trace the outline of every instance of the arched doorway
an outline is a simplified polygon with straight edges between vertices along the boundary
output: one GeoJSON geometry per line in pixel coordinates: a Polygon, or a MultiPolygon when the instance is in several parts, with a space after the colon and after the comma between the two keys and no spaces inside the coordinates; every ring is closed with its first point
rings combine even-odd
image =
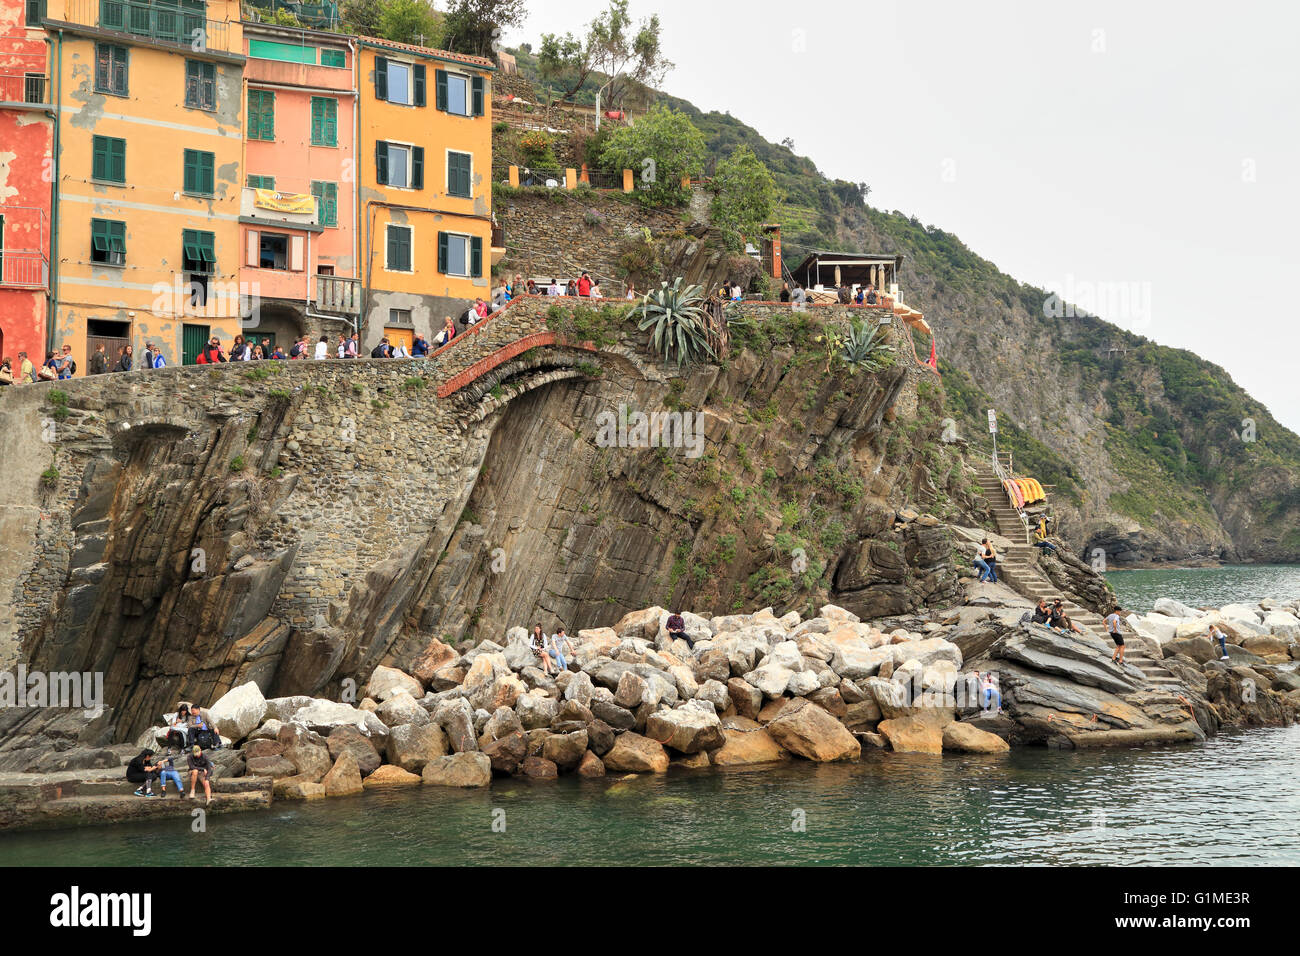
{"type": "Polygon", "coordinates": [[[287,354],[292,343],[307,331],[302,308],[280,302],[262,301],[255,316],[245,320],[245,324],[241,331],[246,341],[260,345],[265,340],[273,350],[278,345],[287,354]]]}

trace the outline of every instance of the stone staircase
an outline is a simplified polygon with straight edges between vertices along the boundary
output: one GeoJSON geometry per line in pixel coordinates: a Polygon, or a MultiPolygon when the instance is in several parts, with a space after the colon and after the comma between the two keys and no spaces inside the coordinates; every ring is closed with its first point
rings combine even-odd
{"type": "MultiPolygon", "coordinates": [[[[999,579],[1030,600],[1063,598],[1067,616],[1081,627],[1109,643],[1110,639],[1102,616],[1075,604],[1048,578],[1038,565],[1038,549],[1026,542],[1026,528],[991,465],[981,460],[973,463],[982,494],[988,502],[999,534],[1013,543],[1000,553],[996,571],[999,579]]],[[[1177,693],[1183,686],[1181,681],[1160,662],[1163,658],[1160,648],[1136,634],[1127,634],[1125,662],[1140,671],[1148,684],[1177,693]]]]}

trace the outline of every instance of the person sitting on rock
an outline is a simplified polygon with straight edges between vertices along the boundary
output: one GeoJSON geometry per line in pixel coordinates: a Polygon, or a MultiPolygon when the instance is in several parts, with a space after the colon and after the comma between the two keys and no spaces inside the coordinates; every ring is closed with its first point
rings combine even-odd
{"type": "Polygon", "coordinates": [[[1047,625],[1051,618],[1051,610],[1045,598],[1040,598],[1032,615],[1031,623],[1047,625]]]}
{"type": "Polygon", "coordinates": [[[1053,604],[1049,620],[1049,626],[1054,629],[1082,634],[1082,630],[1069,618],[1065,612],[1062,600],[1058,598],[1053,604]]]}
{"type": "Polygon", "coordinates": [[[126,778],[128,782],[140,784],[134,792],[135,796],[151,797],[155,796],[152,787],[153,782],[158,778],[160,769],[153,761],[154,751],[150,749],[145,749],[128,763],[126,770],[126,778]]]}
{"type": "Polygon", "coordinates": [[[195,703],[190,710],[190,739],[193,745],[205,746],[211,748],[219,747],[219,738],[217,729],[209,714],[195,703]]]}
{"type": "Polygon", "coordinates": [[[987,568],[987,578],[983,579],[993,583],[998,583],[997,572],[996,574],[997,554],[987,537],[982,542],[980,549],[979,555],[987,568]]]}
{"type": "Polygon", "coordinates": [[[174,761],[170,758],[163,758],[156,764],[161,776],[159,796],[165,799],[168,780],[174,782],[179,796],[184,798],[185,792],[181,775],[175,770],[174,761]]]}
{"type": "Polygon", "coordinates": [[[573,646],[567,635],[564,627],[560,626],[556,633],[551,636],[547,652],[550,657],[560,671],[567,670],[566,652],[570,657],[573,653],[573,646]]]}
{"type": "Polygon", "coordinates": [[[674,611],[669,616],[666,623],[666,628],[670,642],[679,639],[684,641],[693,649],[693,642],[687,634],[684,619],[679,611],[674,611]]]}
{"type": "Polygon", "coordinates": [[[529,638],[529,646],[540,660],[543,672],[548,676],[557,671],[547,651],[547,638],[542,627],[539,623],[534,626],[529,638]]]}
{"type": "Polygon", "coordinates": [[[202,782],[207,804],[211,802],[211,787],[210,782],[215,771],[215,767],[211,759],[203,752],[202,748],[196,745],[192,749],[187,759],[188,768],[190,772],[190,792],[191,798],[196,798],[198,782],[202,782]]]}
{"type": "Polygon", "coordinates": [[[189,722],[190,716],[188,704],[182,702],[170,722],[166,738],[166,745],[169,751],[173,750],[178,753],[183,753],[189,745],[189,722]]]}

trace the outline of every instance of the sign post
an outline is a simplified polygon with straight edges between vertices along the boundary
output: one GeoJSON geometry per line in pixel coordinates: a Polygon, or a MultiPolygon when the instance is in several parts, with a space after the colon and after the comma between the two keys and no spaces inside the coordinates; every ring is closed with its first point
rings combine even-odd
{"type": "Polygon", "coordinates": [[[996,413],[994,409],[988,409],[988,415],[989,431],[992,436],[993,448],[993,461],[995,474],[999,473],[999,465],[997,447],[996,443],[998,430],[996,413]]]}

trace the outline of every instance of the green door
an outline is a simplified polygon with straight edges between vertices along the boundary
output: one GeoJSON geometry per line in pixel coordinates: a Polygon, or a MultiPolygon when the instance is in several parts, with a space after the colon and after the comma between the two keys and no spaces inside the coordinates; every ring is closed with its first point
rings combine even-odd
{"type": "Polygon", "coordinates": [[[262,345],[262,339],[268,339],[268,345],[265,350],[264,358],[269,358],[276,345],[276,333],[272,331],[253,330],[249,332],[245,333],[245,340],[249,345],[250,348],[262,345]]]}
{"type": "Polygon", "coordinates": [[[210,339],[210,326],[204,325],[184,324],[182,340],[182,361],[184,365],[194,365],[199,355],[207,345],[210,339]]]}

